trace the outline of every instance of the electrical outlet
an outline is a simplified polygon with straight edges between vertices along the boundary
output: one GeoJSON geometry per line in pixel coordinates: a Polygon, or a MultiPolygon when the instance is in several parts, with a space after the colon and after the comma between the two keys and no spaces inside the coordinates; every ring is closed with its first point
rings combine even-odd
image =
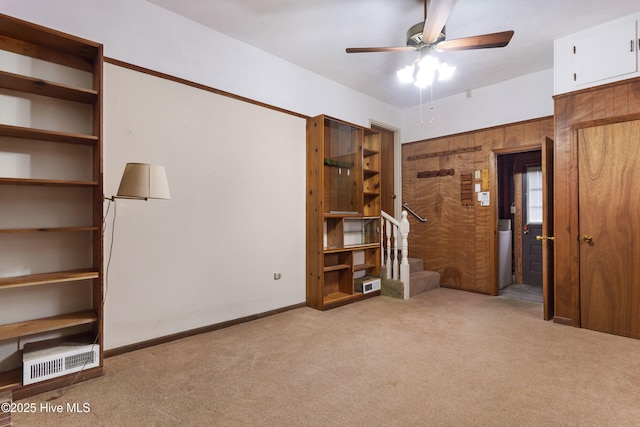
{"type": "Polygon", "coordinates": [[[274,280],[278,280],[281,279],[281,273],[274,273],[274,280]]]}

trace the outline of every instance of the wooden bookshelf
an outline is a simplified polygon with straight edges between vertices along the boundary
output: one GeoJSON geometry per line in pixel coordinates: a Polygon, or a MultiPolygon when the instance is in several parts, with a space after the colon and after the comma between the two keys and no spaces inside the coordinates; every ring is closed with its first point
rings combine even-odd
{"type": "Polygon", "coordinates": [[[324,116],[319,116],[307,120],[307,305],[320,310],[325,310],[380,294],[379,290],[366,294],[354,291],[354,276],[360,274],[380,276],[380,136],[377,132],[324,116]],[[356,261],[356,255],[365,257],[363,261],[356,261]]]}
{"type": "MultiPolygon", "coordinates": [[[[0,391],[11,391],[15,399],[61,387],[74,380],[94,377],[102,373],[103,323],[103,250],[102,89],[103,45],[0,14],[0,50],[5,51],[7,68],[0,65],[0,87],[5,98],[27,99],[32,106],[30,116],[25,119],[19,109],[4,123],[0,124],[0,150],[6,149],[30,160],[27,167],[16,161],[15,167],[0,171],[0,190],[4,190],[2,204],[13,217],[0,216],[0,245],[13,245],[11,256],[21,272],[35,271],[35,274],[19,274],[10,263],[0,264],[0,311],[5,310],[0,329],[0,341],[5,369],[0,375],[0,391]],[[77,334],[79,329],[86,332],[86,341],[100,346],[100,366],[78,374],[67,375],[27,386],[22,385],[21,351],[25,342],[34,343],[77,334]],[[61,298],[76,293],[68,284],[83,288],[78,300],[66,300],[64,311],[60,310],[55,294],[61,298]],[[76,191],[69,188],[86,188],[87,197],[69,198],[65,196],[76,191]],[[38,189],[25,205],[24,201],[29,187],[38,189]],[[51,121],[50,114],[55,120],[55,130],[43,129],[36,124],[46,127],[51,121]],[[2,308],[3,301],[22,305],[2,308]],[[81,144],[89,149],[70,147],[81,144]],[[54,314],[43,318],[41,312],[54,314]],[[3,294],[13,296],[3,299],[3,294]]],[[[14,108],[12,103],[6,102],[0,108],[14,108]]]]}

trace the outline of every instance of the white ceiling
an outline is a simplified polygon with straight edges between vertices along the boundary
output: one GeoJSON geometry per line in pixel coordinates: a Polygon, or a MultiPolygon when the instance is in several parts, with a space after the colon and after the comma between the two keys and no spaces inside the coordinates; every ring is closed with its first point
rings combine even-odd
{"type": "MultiPolygon", "coordinates": [[[[423,2],[417,0],[147,0],[153,3],[251,45],[396,107],[405,108],[419,104],[419,90],[412,85],[404,86],[397,81],[396,70],[413,61],[417,56],[417,52],[369,53],[346,54],[345,47],[405,46],[407,28],[423,20],[423,2]]],[[[583,29],[640,11],[639,0],[457,0],[447,23],[447,38],[451,39],[508,30],[516,31],[510,43],[506,48],[440,53],[439,58],[457,67],[454,78],[446,82],[436,82],[433,87],[433,99],[452,95],[553,67],[553,40],[583,29]]],[[[432,96],[427,89],[425,96],[432,96]]]]}

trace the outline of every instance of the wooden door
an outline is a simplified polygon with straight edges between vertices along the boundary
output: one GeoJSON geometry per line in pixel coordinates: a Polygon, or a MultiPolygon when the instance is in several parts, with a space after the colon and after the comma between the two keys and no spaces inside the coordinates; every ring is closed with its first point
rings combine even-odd
{"type": "Polygon", "coordinates": [[[580,299],[581,327],[640,339],[640,245],[638,241],[640,234],[640,222],[637,217],[640,210],[640,182],[637,169],[640,165],[640,121],[630,121],[582,129],[578,131],[579,222],[580,258],[580,299]]]}
{"type": "Polygon", "coordinates": [[[542,274],[544,317],[545,321],[553,318],[554,314],[554,233],[553,174],[553,156],[554,142],[547,137],[542,149],[543,202],[542,240],[542,274]]]}
{"type": "Polygon", "coordinates": [[[395,198],[396,200],[394,181],[394,132],[383,128],[373,126],[372,128],[381,133],[381,209],[391,215],[395,217],[395,198]]]}

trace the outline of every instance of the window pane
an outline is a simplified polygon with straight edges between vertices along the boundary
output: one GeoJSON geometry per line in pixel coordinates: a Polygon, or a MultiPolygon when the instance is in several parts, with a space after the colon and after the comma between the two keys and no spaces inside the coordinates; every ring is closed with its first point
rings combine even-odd
{"type": "Polygon", "coordinates": [[[525,210],[526,214],[526,223],[542,223],[542,173],[541,166],[526,167],[526,197],[527,205],[525,210]]]}

